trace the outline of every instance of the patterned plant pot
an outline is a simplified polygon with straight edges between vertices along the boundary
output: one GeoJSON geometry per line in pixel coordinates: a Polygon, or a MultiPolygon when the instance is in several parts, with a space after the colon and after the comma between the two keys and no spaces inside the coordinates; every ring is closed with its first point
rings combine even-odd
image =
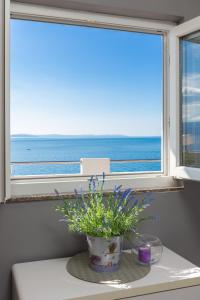
{"type": "Polygon", "coordinates": [[[113,272],[119,269],[121,255],[122,249],[122,245],[123,237],[121,236],[116,236],[111,238],[95,237],[87,236],[88,247],[89,253],[89,260],[90,266],[94,271],[99,272],[113,272]]]}

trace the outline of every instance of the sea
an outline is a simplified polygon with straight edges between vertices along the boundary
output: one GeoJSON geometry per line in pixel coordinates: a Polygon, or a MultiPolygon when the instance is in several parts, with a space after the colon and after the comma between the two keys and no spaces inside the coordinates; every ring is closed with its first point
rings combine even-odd
{"type": "MultiPolygon", "coordinates": [[[[12,176],[61,174],[73,174],[80,173],[80,166],[78,163],[69,165],[61,164],[23,164],[15,164],[15,162],[43,162],[52,161],[56,162],[61,161],[80,161],[80,158],[109,158],[113,160],[152,159],[161,160],[161,137],[83,137],[73,138],[58,136],[59,137],[21,136],[13,136],[11,139],[11,172],[12,176]]],[[[111,162],[111,172],[133,172],[156,171],[161,171],[161,162],[126,162],[121,163],[111,162]]]]}

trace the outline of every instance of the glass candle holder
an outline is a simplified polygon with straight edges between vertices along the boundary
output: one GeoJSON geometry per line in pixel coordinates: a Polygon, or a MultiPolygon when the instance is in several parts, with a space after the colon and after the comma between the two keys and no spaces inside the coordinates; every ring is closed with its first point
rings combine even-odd
{"type": "Polygon", "coordinates": [[[132,242],[132,251],[138,263],[145,265],[153,264],[159,261],[162,255],[163,250],[163,246],[162,243],[158,237],[152,235],[146,234],[142,234],[140,235],[135,237],[132,242]]]}

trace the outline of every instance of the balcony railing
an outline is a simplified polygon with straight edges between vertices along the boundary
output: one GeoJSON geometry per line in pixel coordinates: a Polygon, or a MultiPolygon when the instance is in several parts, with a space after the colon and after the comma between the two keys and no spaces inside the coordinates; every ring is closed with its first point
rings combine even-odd
{"type": "MultiPolygon", "coordinates": [[[[80,164],[80,161],[23,161],[25,162],[19,161],[11,161],[11,165],[52,165],[56,164],[57,165],[75,165],[80,164]]],[[[159,159],[131,159],[123,160],[125,159],[122,159],[118,160],[110,160],[111,163],[150,163],[161,162],[161,160],[159,159]]]]}
{"type": "Polygon", "coordinates": [[[111,159],[111,160],[103,158],[94,158],[94,162],[92,158],[81,158],[80,160],[76,160],[56,161],[11,161],[11,175],[14,179],[14,177],[25,176],[36,176],[41,177],[48,176],[52,176],[71,175],[69,176],[78,175],[82,175],[101,174],[104,172],[107,174],[117,174],[124,173],[128,174],[132,173],[151,172],[161,172],[161,168],[158,165],[152,169],[152,165],[149,169],[147,166],[140,167],[136,164],[162,163],[160,159],[111,159]],[[69,166],[69,169],[63,169],[62,166],[69,166]],[[122,165],[117,168],[116,164],[122,165]],[[18,166],[23,168],[17,169],[18,166]],[[49,165],[49,169],[45,168],[49,165]],[[39,169],[37,171],[37,165],[39,169]],[[32,170],[31,166],[34,167],[32,170]],[[126,164],[131,164],[129,166],[126,164]],[[23,167],[28,167],[24,169],[23,167]],[[46,169],[41,169],[43,167],[46,169]],[[52,167],[55,166],[55,169],[52,167]],[[60,170],[59,165],[61,168],[60,170]]]}

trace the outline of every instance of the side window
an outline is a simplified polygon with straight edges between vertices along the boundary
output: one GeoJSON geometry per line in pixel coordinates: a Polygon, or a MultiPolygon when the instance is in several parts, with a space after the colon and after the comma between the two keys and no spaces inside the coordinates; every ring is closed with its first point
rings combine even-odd
{"type": "Polygon", "coordinates": [[[170,36],[171,58],[171,71],[170,75],[171,87],[171,96],[170,100],[171,108],[170,112],[171,116],[171,150],[171,174],[178,178],[194,180],[200,180],[200,24],[200,17],[196,18],[181,24],[171,30],[170,36]]]}
{"type": "Polygon", "coordinates": [[[182,117],[181,124],[182,133],[181,140],[181,165],[186,166],[198,168],[200,167],[200,30],[198,32],[185,36],[180,40],[181,54],[181,96],[182,117]]]}

